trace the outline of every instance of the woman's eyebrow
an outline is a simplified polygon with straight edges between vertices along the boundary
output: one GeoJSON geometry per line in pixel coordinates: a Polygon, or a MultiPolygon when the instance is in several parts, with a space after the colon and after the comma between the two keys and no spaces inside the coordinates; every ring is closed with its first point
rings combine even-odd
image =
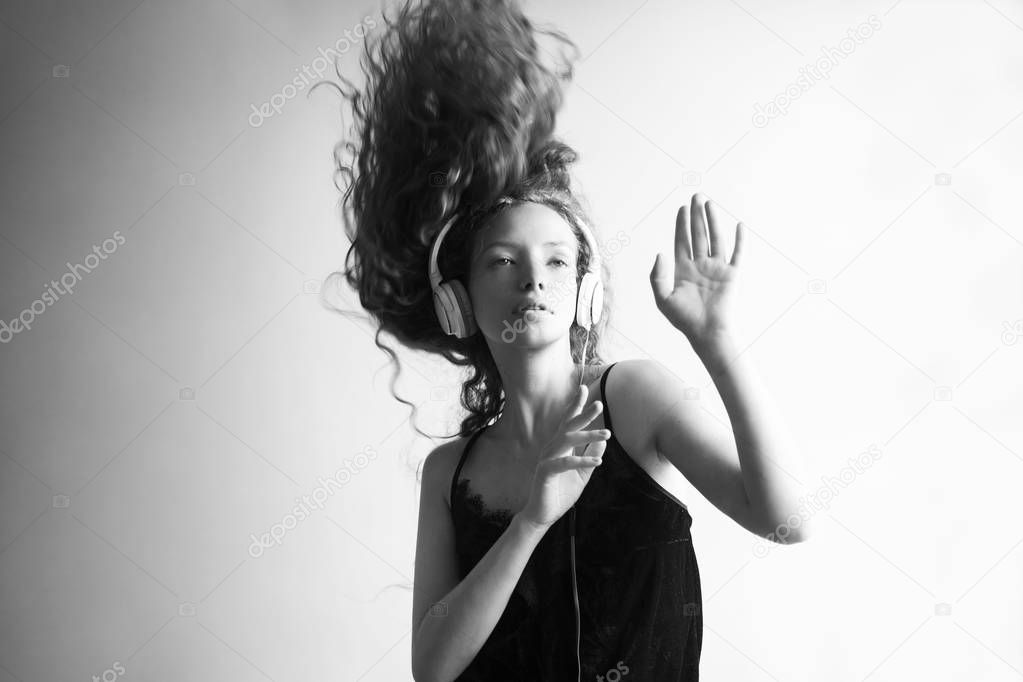
{"type": "MultiPolygon", "coordinates": [[[[484,252],[498,246],[506,246],[512,248],[514,248],[519,245],[503,240],[499,240],[491,243],[483,249],[484,252]]],[[[549,241],[542,244],[545,246],[567,246],[570,242],[562,241],[549,241]]]]}

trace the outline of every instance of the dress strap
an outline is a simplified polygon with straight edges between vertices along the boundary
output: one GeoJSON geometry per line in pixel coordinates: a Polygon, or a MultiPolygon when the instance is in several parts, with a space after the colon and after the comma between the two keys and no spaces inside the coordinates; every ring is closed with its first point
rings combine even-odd
{"type": "Polygon", "coordinates": [[[449,499],[454,500],[455,496],[455,491],[460,472],[466,460],[472,446],[476,440],[486,427],[483,427],[479,429],[471,436],[464,449],[459,462],[454,472],[452,479],[449,499]]]}
{"type": "Polygon", "coordinates": [[[605,388],[608,375],[610,371],[618,362],[611,364],[604,372],[602,376],[600,385],[601,393],[601,398],[603,405],[603,414],[605,423],[605,427],[613,432],[610,410],[607,402],[605,388]]]}

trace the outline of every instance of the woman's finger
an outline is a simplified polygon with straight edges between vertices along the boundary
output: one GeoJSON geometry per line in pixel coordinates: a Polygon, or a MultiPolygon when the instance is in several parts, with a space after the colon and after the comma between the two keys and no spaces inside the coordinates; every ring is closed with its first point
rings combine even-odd
{"type": "Polygon", "coordinates": [[[606,449],[608,443],[607,439],[593,442],[586,446],[583,452],[583,457],[602,457],[606,449]]]}
{"type": "Polygon", "coordinates": [[[574,431],[579,429],[593,421],[596,417],[603,409],[603,402],[598,400],[592,403],[582,412],[573,418],[565,425],[563,430],[568,431],[574,431]]]}
{"type": "Polygon", "coordinates": [[[676,265],[681,262],[687,260],[692,260],[692,247],[690,241],[688,212],[689,208],[686,204],[682,204],[678,210],[676,217],[675,242],[675,257],[676,265]]]}
{"type": "Polygon", "coordinates": [[[569,403],[563,414],[557,430],[558,434],[568,429],[568,426],[579,413],[585,403],[586,397],[586,393],[588,389],[585,385],[581,385],[576,391],[574,395],[574,401],[569,403]]]}
{"type": "Polygon", "coordinates": [[[692,196],[689,214],[692,233],[692,242],[693,256],[694,260],[709,256],[709,246],[707,237],[706,224],[703,205],[699,201],[702,195],[697,193],[692,196]]]}
{"type": "Polygon", "coordinates": [[[611,435],[610,431],[606,429],[599,429],[587,431],[575,431],[565,434],[562,439],[560,445],[555,451],[561,452],[569,448],[573,448],[593,442],[602,441],[609,439],[611,435]]]}
{"type": "Polygon", "coordinates": [[[710,240],[710,251],[711,257],[726,260],[722,241],[721,224],[716,215],[717,210],[717,206],[708,199],[705,205],[705,209],[710,240]]]}
{"type": "Polygon", "coordinates": [[[602,457],[580,457],[572,455],[568,455],[548,460],[542,464],[547,473],[561,473],[566,471],[590,468],[595,467],[602,463],[602,457]]]}
{"type": "Polygon", "coordinates": [[[574,401],[570,403],[561,423],[566,424],[582,410],[587,398],[588,388],[584,383],[576,391],[574,397],[574,401]]]}
{"type": "Polygon", "coordinates": [[[733,266],[738,266],[740,262],[740,257],[744,240],[745,228],[744,222],[738,222],[736,228],[735,242],[733,250],[733,254],[730,263],[733,266]]]}

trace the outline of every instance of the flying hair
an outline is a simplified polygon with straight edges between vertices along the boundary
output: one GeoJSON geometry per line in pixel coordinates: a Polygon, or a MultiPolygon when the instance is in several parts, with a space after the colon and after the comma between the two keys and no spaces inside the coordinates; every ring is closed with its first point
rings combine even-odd
{"type": "MultiPolygon", "coordinates": [[[[442,227],[455,217],[437,259],[444,280],[468,277],[468,256],[480,229],[510,204],[497,201],[502,197],[545,204],[564,218],[579,241],[578,276],[583,277],[592,256],[581,226],[593,227],[571,186],[569,167],[578,159],[575,150],[553,136],[565,84],[571,80],[578,49],[562,32],[532,24],[515,0],[407,0],[376,32],[368,33],[360,65],[366,82],[358,89],[338,73],[349,90],[340,89],[354,116],[351,132],[334,147],[335,172],[346,180],[341,203],[345,233],[351,242],[340,276],[358,295],[360,305],[376,323],[375,343],[401,368],[396,353],[380,339],[385,331],[409,349],[438,354],[467,370],[459,402],[466,412],[457,435],[467,436],[499,416],[504,400],[500,375],[482,333],[460,339],[444,333],[436,316],[428,274],[429,251],[442,227]]],[[[600,365],[599,340],[608,320],[611,298],[606,295],[600,323],[590,332],[574,323],[570,332],[573,361],[600,365]]],[[[393,396],[416,412],[416,405],[394,393],[397,374],[390,383],[393,396]]],[[[603,281],[609,280],[605,260],[600,258],[603,281]]]]}

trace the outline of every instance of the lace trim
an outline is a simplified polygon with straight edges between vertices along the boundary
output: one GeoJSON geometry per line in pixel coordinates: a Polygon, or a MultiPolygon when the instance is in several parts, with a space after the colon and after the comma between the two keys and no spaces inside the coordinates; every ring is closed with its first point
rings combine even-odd
{"type": "Polygon", "coordinates": [[[469,491],[469,479],[465,478],[457,482],[455,490],[456,496],[460,497],[469,511],[487,523],[503,526],[509,525],[515,515],[512,511],[504,509],[491,509],[486,506],[481,495],[469,491]]]}

